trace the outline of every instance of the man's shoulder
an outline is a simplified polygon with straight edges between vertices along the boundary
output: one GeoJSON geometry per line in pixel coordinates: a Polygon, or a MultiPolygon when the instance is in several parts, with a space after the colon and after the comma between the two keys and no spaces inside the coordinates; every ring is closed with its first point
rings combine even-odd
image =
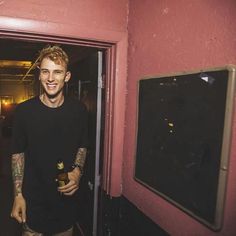
{"type": "Polygon", "coordinates": [[[34,106],[36,105],[38,101],[38,97],[35,97],[31,98],[25,101],[18,104],[16,108],[18,111],[22,111],[27,110],[32,107],[36,107],[34,106]]]}

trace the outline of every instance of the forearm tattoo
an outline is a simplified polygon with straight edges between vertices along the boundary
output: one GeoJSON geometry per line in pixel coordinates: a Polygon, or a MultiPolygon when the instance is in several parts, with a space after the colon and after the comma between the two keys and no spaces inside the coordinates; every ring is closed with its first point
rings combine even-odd
{"type": "Polygon", "coordinates": [[[12,175],[13,179],[14,191],[15,196],[16,196],[20,193],[22,193],[22,187],[24,171],[24,164],[25,158],[24,153],[19,153],[17,154],[13,154],[12,157],[12,175]]]}
{"type": "Polygon", "coordinates": [[[87,150],[86,148],[79,148],[77,153],[76,155],[75,164],[79,165],[82,169],[83,168],[86,160],[86,156],[87,150]]]}

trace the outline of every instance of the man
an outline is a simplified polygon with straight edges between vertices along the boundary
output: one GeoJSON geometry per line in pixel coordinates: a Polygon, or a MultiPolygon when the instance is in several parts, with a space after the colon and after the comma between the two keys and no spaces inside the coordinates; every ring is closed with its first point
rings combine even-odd
{"type": "Polygon", "coordinates": [[[87,113],[85,107],[80,104],[77,100],[64,97],[63,90],[65,83],[69,81],[71,74],[67,69],[68,63],[68,56],[59,46],[50,46],[45,48],[40,52],[39,61],[39,79],[43,89],[43,94],[18,105],[16,110],[13,131],[12,146],[13,150],[12,161],[12,172],[14,187],[14,201],[11,216],[19,222],[23,224],[23,236],[27,236],[32,235],[36,236],[49,235],[71,236],[75,221],[76,205],[77,205],[75,192],[79,187],[79,183],[86,157],[87,137],[87,113]],[[56,178],[56,164],[58,159],[62,160],[68,173],[69,183],[62,187],[57,187],[56,178]]]}

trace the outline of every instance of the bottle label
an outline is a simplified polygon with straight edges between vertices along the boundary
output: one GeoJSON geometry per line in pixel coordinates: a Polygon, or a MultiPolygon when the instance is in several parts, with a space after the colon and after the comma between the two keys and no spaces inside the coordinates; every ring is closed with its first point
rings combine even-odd
{"type": "Polygon", "coordinates": [[[57,168],[60,170],[64,169],[64,163],[63,162],[59,162],[58,164],[57,162],[57,168]]]}
{"type": "Polygon", "coordinates": [[[58,182],[58,186],[61,187],[66,185],[65,181],[63,181],[59,180],[58,182]]]}

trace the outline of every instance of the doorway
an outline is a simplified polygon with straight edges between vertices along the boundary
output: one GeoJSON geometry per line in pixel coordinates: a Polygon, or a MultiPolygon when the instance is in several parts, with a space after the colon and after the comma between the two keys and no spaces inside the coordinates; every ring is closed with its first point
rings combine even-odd
{"type": "MultiPolygon", "coordinates": [[[[105,119],[104,112],[105,108],[104,99],[105,95],[101,80],[105,63],[105,49],[101,48],[60,43],[60,46],[68,53],[70,60],[70,65],[69,69],[72,73],[72,77],[64,91],[66,95],[77,98],[86,105],[89,113],[89,131],[90,145],[88,149],[88,155],[83,178],[81,180],[81,184],[79,192],[80,198],[78,203],[80,208],[78,216],[78,231],[80,231],[80,235],[97,235],[97,224],[98,191],[102,162],[102,150],[104,137],[103,130],[105,119]]],[[[0,204],[3,204],[0,209],[5,209],[0,211],[0,226],[1,232],[5,235],[14,236],[19,235],[20,229],[19,225],[9,217],[13,198],[11,183],[10,152],[10,147],[12,119],[13,110],[17,104],[40,94],[41,90],[38,80],[38,73],[34,63],[36,61],[38,52],[46,45],[55,43],[46,41],[42,42],[36,41],[17,40],[6,38],[0,40],[0,90],[1,118],[0,122],[1,130],[0,146],[1,144],[0,161],[0,191],[4,194],[0,194],[0,204]]]]}

